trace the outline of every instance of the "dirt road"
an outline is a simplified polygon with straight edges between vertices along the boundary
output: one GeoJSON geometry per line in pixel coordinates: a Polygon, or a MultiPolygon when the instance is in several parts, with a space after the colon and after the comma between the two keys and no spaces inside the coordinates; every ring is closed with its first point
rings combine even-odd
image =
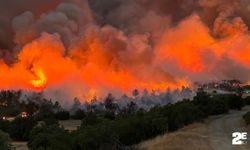
{"type": "Polygon", "coordinates": [[[244,125],[242,121],[242,117],[246,112],[250,110],[250,108],[245,108],[241,111],[230,111],[230,113],[225,115],[221,115],[212,117],[208,120],[210,120],[208,124],[209,138],[211,146],[214,150],[250,150],[250,134],[248,130],[248,139],[247,144],[238,146],[233,146],[232,143],[232,133],[235,132],[247,132],[247,131],[244,127],[244,125]]]}

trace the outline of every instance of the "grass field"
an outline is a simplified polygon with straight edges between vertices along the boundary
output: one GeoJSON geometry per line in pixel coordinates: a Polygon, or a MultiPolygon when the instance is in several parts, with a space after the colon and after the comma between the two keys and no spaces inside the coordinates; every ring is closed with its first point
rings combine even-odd
{"type": "Polygon", "coordinates": [[[27,146],[27,142],[12,142],[12,146],[14,150],[29,150],[27,146]]]}
{"type": "Polygon", "coordinates": [[[193,150],[211,150],[211,149],[208,137],[208,132],[207,125],[202,123],[195,123],[181,129],[175,132],[156,137],[156,138],[141,143],[138,147],[139,149],[146,150],[179,150],[188,149],[186,148],[193,150]]]}

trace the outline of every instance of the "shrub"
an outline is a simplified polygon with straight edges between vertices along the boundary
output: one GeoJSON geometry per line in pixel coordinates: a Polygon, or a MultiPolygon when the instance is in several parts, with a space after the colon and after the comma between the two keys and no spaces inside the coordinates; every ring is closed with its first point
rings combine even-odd
{"type": "Polygon", "coordinates": [[[88,150],[119,150],[120,146],[120,143],[116,134],[113,129],[113,126],[111,121],[107,120],[103,120],[102,123],[99,123],[94,125],[88,126],[84,126],[84,128],[82,128],[74,133],[75,135],[75,144],[74,142],[75,148],[73,149],[88,150]]]}
{"type": "Polygon", "coordinates": [[[244,99],[245,105],[250,105],[250,96],[249,96],[244,99]]]}
{"type": "Polygon", "coordinates": [[[32,117],[24,118],[19,117],[17,118],[10,124],[8,132],[13,139],[18,140],[25,141],[29,139],[29,134],[32,129],[35,125],[36,123],[32,117]]]}
{"type": "Polygon", "coordinates": [[[9,121],[0,119],[0,130],[2,130],[4,132],[8,132],[9,126],[10,126],[10,122],[9,121]]]}
{"type": "Polygon", "coordinates": [[[74,115],[71,116],[72,119],[77,119],[81,120],[86,117],[85,111],[80,109],[76,110],[74,115]]]}
{"type": "Polygon", "coordinates": [[[30,150],[60,150],[70,150],[72,146],[72,136],[62,128],[60,128],[58,124],[48,125],[47,126],[46,124],[39,127],[35,127],[31,132],[30,137],[30,139],[28,143],[28,146],[30,150]]]}
{"type": "Polygon", "coordinates": [[[250,123],[250,111],[248,112],[247,113],[243,115],[243,119],[244,119],[246,124],[249,125],[250,123]]]}
{"type": "Polygon", "coordinates": [[[119,138],[119,141],[124,144],[127,145],[132,145],[140,142],[141,141],[151,138],[157,135],[162,133],[167,130],[167,119],[165,118],[155,118],[149,115],[147,116],[131,116],[127,118],[123,119],[120,119],[116,121],[115,122],[113,129],[114,127],[115,132],[119,138]]]}
{"type": "Polygon", "coordinates": [[[206,115],[204,116],[215,115],[226,113],[229,111],[229,108],[234,109],[241,109],[242,105],[242,101],[241,98],[236,95],[229,95],[231,96],[225,95],[215,95],[212,97],[209,95],[203,92],[204,93],[197,93],[197,96],[194,97],[194,101],[192,102],[206,115]]]}
{"type": "Polygon", "coordinates": [[[61,120],[68,120],[70,117],[70,113],[67,111],[59,111],[55,114],[56,118],[56,119],[61,120]]]}
{"type": "Polygon", "coordinates": [[[178,129],[193,122],[202,120],[204,116],[202,112],[198,109],[198,107],[189,102],[181,102],[179,103],[178,103],[169,107],[169,112],[168,116],[169,120],[168,125],[170,131],[173,131],[178,129]]]}
{"type": "Polygon", "coordinates": [[[5,133],[0,130],[0,149],[3,150],[10,150],[10,143],[11,141],[9,135],[5,133]]]}
{"type": "Polygon", "coordinates": [[[219,99],[225,102],[226,102],[226,103],[230,109],[234,109],[241,110],[242,106],[243,108],[244,103],[242,98],[241,97],[241,96],[234,94],[230,94],[224,95],[226,94],[222,94],[220,95],[216,95],[217,99],[219,99]]]}

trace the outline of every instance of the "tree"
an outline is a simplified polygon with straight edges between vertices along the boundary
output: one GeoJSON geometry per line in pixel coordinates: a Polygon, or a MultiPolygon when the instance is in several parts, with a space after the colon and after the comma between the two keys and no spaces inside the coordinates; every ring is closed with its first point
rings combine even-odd
{"type": "Polygon", "coordinates": [[[72,149],[72,145],[71,144],[73,139],[71,135],[57,124],[49,125],[43,124],[42,126],[36,127],[31,131],[30,135],[30,139],[28,143],[28,146],[30,150],[70,150],[72,149]]]}
{"type": "Polygon", "coordinates": [[[132,101],[127,105],[128,113],[135,113],[138,109],[138,107],[136,103],[132,101]]]}
{"type": "Polygon", "coordinates": [[[134,89],[132,93],[134,97],[136,97],[140,94],[139,93],[138,89],[134,89]]]}
{"type": "Polygon", "coordinates": [[[113,95],[109,93],[104,102],[104,103],[106,110],[111,111],[115,111],[116,107],[115,103],[114,102],[115,98],[112,96],[113,95]]]}
{"type": "Polygon", "coordinates": [[[72,106],[71,107],[70,112],[74,113],[78,110],[81,105],[80,101],[76,96],[73,101],[74,101],[72,106]]]}
{"type": "Polygon", "coordinates": [[[29,139],[29,134],[32,129],[36,124],[35,120],[31,117],[25,118],[18,117],[12,122],[11,123],[9,129],[9,131],[8,131],[11,137],[12,138],[16,140],[18,140],[25,141],[29,139]]]}
{"type": "Polygon", "coordinates": [[[205,91],[204,93],[203,89],[200,89],[197,93],[197,94],[193,99],[193,103],[198,106],[199,109],[207,116],[211,114],[211,107],[214,107],[212,106],[211,105],[211,99],[210,95],[208,95],[205,91]]]}
{"type": "Polygon", "coordinates": [[[0,94],[0,109],[1,109],[0,113],[0,117],[5,116],[15,116],[19,114],[21,112],[19,98],[20,100],[21,92],[22,91],[12,91],[9,90],[5,91],[1,91],[0,94]]]}
{"type": "Polygon", "coordinates": [[[79,150],[117,150],[121,149],[120,147],[120,143],[118,139],[118,136],[114,132],[112,123],[109,121],[102,121],[101,123],[92,125],[90,126],[85,126],[79,130],[75,133],[76,140],[74,141],[77,142],[73,145],[77,145],[79,150]]]}
{"type": "Polygon", "coordinates": [[[28,100],[27,104],[24,104],[24,111],[26,111],[29,115],[33,115],[36,111],[38,111],[39,106],[33,101],[29,100],[28,100]]]}
{"type": "Polygon", "coordinates": [[[80,109],[76,110],[74,115],[71,116],[72,119],[80,119],[80,120],[86,117],[85,111],[80,109]]]}
{"type": "Polygon", "coordinates": [[[70,113],[69,112],[64,110],[65,111],[59,111],[55,114],[56,118],[56,119],[61,120],[68,120],[70,117],[70,113]]]}
{"type": "Polygon", "coordinates": [[[10,150],[11,149],[10,144],[11,141],[9,135],[5,133],[0,130],[0,149],[3,150],[10,150]]]}

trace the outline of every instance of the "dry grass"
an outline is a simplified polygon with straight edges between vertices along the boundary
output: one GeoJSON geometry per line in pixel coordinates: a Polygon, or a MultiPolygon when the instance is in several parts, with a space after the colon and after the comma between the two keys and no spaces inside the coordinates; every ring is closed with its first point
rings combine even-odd
{"type": "Polygon", "coordinates": [[[12,142],[12,147],[16,149],[14,150],[29,150],[27,144],[27,142],[12,142]]]}
{"type": "Polygon", "coordinates": [[[210,150],[212,149],[209,142],[208,131],[207,125],[205,124],[200,123],[196,123],[191,125],[190,125],[179,130],[175,132],[163,135],[164,136],[159,136],[151,140],[146,141],[140,144],[138,147],[143,150],[210,150]]]}

